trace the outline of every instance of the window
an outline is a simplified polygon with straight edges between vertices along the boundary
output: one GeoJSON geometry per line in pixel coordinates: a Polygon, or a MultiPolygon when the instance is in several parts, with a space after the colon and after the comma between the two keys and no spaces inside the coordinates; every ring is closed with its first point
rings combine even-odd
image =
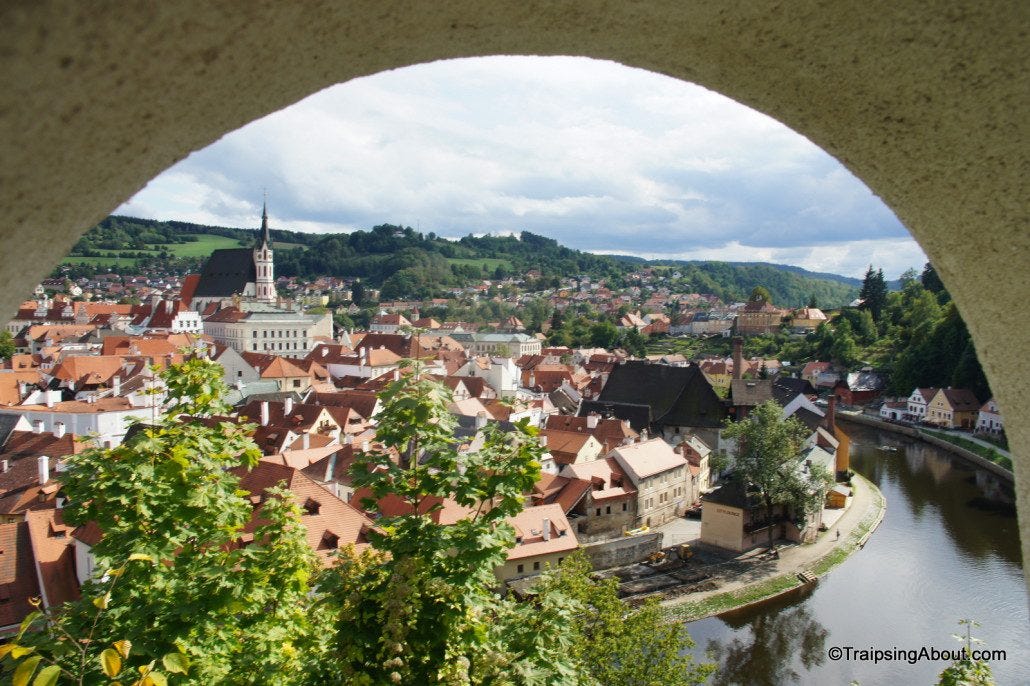
{"type": "Polygon", "coordinates": [[[517,567],[517,573],[521,574],[522,573],[524,572],[524,565],[522,564],[518,564],[517,567]]]}
{"type": "Polygon", "coordinates": [[[535,572],[540,570],[540,562],[536,560],[533,564],[533,568],[535,572]]]}
{"type": "Polygon", "coordinates": [[[623,502],[622,505],[622,511],[627,511],[628,507],[626,502],[623,502]]]}
{"type": "Polygon", "coordinates": [[[255,338],[259,337],[258,336],[258,332],[255,329],[252,333],[252,337],[255,338]]]}
{"type": "Polygon", "coordinates": [[[606,514],[611,514],[611,506],[607,506],[606,509],[606,514]]]}
{"type": "Polygon", "coordinates": [[[301,381],[297,379],[293,379],[293,387],[298,389],[301,385],[301,381]]]}
{"type": "Polygon", "coordinates": [[[600,516],[601,514],[601,508],[597,507],[599,508],[596,508],[596,516],[600,516]]]}

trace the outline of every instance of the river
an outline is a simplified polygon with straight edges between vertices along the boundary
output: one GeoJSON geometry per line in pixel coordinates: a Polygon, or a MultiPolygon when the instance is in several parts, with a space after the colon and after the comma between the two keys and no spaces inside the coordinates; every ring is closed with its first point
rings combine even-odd
{"type": "Polygon", "coordinates": [[[985,510],[982,498],[1011,497],[1011,486],[933,446],[875,429],[847,425],[852,441],[851,466],[879,486],[887,501],[887,515],[866,546],[811,587],[750,608],[690,623],[688,628],[697,645],[694,655],[703,659],[706,652],[718,663],[718,672],[709,682],[715,685],[849,684],[854,680],[863,686],[934,684],[947,662],[830,660],[830,648],[840,648],[918,651],[922,647],[952,650],[960,646],[951,634],[964,632],[957,620],[968,617],[982,623],[972,634],[984,641],[983,648],[1005,650],[1007,659],[991,662],[997,684],[1030,684],[1030,628],[1027,593],[1020,560],[1018,530],[1014,512],[985,510]],[[882,445],[897,446],[897,451],[881,450],[882,445]]]}

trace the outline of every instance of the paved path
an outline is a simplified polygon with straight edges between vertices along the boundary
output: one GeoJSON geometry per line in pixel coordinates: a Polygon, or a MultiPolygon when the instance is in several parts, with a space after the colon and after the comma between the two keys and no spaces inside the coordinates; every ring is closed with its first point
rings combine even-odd
{"type": "MultiPolygon", "coordinates": [[[[850,506],[831,529],[821,534],[814,543],[803,545],[791,545],[780,549],[779,559],[772,559],[755,551],[748,552],[727,564],[713,566],[712,572],[719,585],[717,589],[692,593],[663,601],[663,605],[671,606],[687,602],[695,602],[716,595],[741,589],[776,576],[792,574],[809,569],[814,563],[828,554],[836,547],[844,545],[861,535],[857,530],[860,523],[871,513],[879,509],[880,500],[866,480],[855,478],[853,482],[853,498],[850,506]],[[838,541],[836,534],[837,529],[841,534],[838,541]],[[725,571],[720,571],[719,567],[725,567],[725,571]]],[[[699,567],[697,571],[708,571],[699,567]]]]}

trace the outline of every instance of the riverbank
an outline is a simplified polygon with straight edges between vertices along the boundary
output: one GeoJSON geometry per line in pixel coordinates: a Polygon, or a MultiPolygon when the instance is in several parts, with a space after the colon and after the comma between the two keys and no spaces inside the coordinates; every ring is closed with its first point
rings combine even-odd
{"type": "Polygon", "coordinates": [[[962,439],[942,432],[925,430],[915,427],[888,422],[859,413],[837,412],[837,420],[843,423],[851,422],[920,440],[947,451],[975,465],[1012,482],[1014,478],[1011,468],[1011,459],[1002,454],[996,449],[995,451],[1002,459],[1000,464],[957,444],[954,439],[962,439]]]}
{"type": "Polygon", "coordinates": [[[769,562],[761,574],[762,579],[756,579],[754,574],[744,574],[716,589],[673,598],[662,602],[667,618],[678,621],[692,621],[767,600],[800,587],[805,584],[798,575],[804,573],[817,578],[834,568],[863,546],[883,518],[886,508],[886,500],[875,485],[857,473],[852,481],[853,499],[848,511],[827,531],[811,544],[791,546],[780,549],[779,559],[769,562]],[[841,534],[840,538],[835,537],[838,530],[841,534]]]}

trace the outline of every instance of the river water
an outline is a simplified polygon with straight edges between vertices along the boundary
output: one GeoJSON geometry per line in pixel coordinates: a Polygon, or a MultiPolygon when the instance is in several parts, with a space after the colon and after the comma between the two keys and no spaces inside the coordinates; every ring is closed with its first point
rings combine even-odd
{"type": "Polygon", "coordinates": [[[999,479],[927,444],[873,429],[847,425],[852,441],[851,467],[879,486],[887,501],[886,517],[864,548],[807,589],[746,609],[690,623],[687,628],[697,644],[695,655],[703,660],[706,653],[718,663],[717,674],[708,682],[717,685],[849,684],[856,680],[861,686],[935,684],[946,662],[830,660],[830,648],[919,651],[922,647],[952,650],[961,645],[951,635],[964,632],[957,620],[970,617],[982,624],[972,634],[984,641],[984,648],[1005,650],[1007,659],[991,662],[997,684],[1030,684],[1030,628],[1027,593],[1020,560],[1018,531],[1013,508],[995,512],[984,506],[983,498],[1011,498],[1011,487],[999,479]],[[897,451],[881,450],[882,445],[897,446],[897,451]]]}

